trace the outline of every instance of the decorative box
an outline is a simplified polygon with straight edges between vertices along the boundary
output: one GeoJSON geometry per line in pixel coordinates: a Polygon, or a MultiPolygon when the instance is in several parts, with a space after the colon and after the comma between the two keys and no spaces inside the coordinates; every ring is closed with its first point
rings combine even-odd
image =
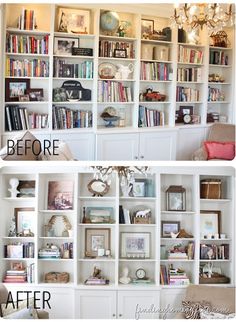
{"type": "Polygon", "coordinates": [[[205,199],[221,199],[221,180],[219,179],[203,179],[205,180],[201,180],[200,191],[200,198],[205,199]]]}
{"type": "Polygon", "coordinates": [[[146,218],[138,217],[134,217],[134,222],[132,223],[137,224],[151,224],[151,219],[150,217],[146,218]]]}
{"type": "Polygon", "coordinates": [[[79,48],[73,47],[72,50],[72,55],[81,56],[93,56],[93,49],[91,48],[79,48]]]}
{"type": "Polygon", "coordinates": [[[50,272],[45,274],[45,282],[48,283],[68,283],[70,278],[69,273],[65,272],[50,272]]]}

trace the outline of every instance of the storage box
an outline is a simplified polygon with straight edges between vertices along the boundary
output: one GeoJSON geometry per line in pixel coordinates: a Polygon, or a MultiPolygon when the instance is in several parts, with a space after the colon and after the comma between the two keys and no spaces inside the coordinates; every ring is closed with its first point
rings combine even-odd
{"type": "Polygon", "coordinates": [[[200,193],[200,198],[205,199],[221,199],[222,195],[221,190],[221,180],[219,179],[203,179],[205,180],[201,180],[200,193]]]}
{"type": "Polygon", "coordinates": [[[68,283],[70,278],[69,275],[69,273],[65,272],[50,272],[45,274],[45,282],[48,283],[68,283]]]}

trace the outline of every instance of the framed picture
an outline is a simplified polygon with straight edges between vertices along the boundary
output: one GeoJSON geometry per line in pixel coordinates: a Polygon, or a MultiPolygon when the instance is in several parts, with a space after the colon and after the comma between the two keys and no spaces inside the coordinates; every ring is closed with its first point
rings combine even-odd
{"type": "Polygon", "coordinates": [[[35,197],[35,181],[21,180],[19,180],[19,184],[17,188],[17,189],[19,192],[17,196],[17,197],[22,198],[28,198],[35,197]]]}
{"type": "Polygon", "coordinates": [[[63,38],[55,37],[54,40],[54,54],[59,55],[72,55],[72,48],[75,47],[79,48],[79,39],[71,38],[63,38]]]}
{"type": "Polygon", "coordinates": [[[98,255],[98,250],[103,249],[105,253],[105,250],[110,250],[110,228],[103,228],[99,229],[95,228],[86,228],[85,231],[85,256],[88,257],[97,257],[98,255]]]}
{"type": "Polygon", "coordinates": [[[28,89],[27,92],[30,101],[42,101],[43,99],[43,89],[41,88],[31,88],[33,89],[28,89]]]}
{"type": "Polygon", "coordinates": [[[49,181],[48,184],[48,200],[47,209],[50,210],[72,210],[73,208],[73,202],[74,186],[74,182],[72,181],[49,181]]]}
{"type": "Polygon", "coordinates": [[[193,115],[193,106],[180,106],[179,109],[179,115],[183,115],[182,116],[187,114],[189,115],[193,115]]]}
{"type": "Polygon", "coordinates": [[[200,247],[200,259],[207,260],[211,260],[216,259],[217,255],[217,246],[215,245],[211,245],[201,244],[200,247]]]}
{"type": "Polygon", "coordinates": [[[221,211],[211,210],[201,210],[200,213],[200,226],[201,238],[214,238],[214,237],[217,233],[220,237],[221,229],[221,211]]]}
{"type": "Polygon", "coordinates": [[[114,52],[114,57],[117,58],[127,58],[127,50],[125,49],[115,49],[114,52]]]}
{"type": "Polygon", "coordinates": [[[28,102],[29,100],[29,95],[27,94],[25,95],[20,95],[19,97],[19,101],[24,102],[28,102]]]}
{"type": "Polygon", "coordinates": [[[170,238],[171,236],[171,232],[174,232],[172,233],[177,234],[180,230],[180,221],[161,221],[161,234],[162,238],[170,238]]]}
{"type": "Polygon", "coordinates": [[[60,32],[71,33],[84,34],[88,34],[90,31],[90,11],[86,10],[75,9],[65,8],[59,8],[58,13],[58,31],[60,32]]]}
{"type": "Polygon", "coordinates": [[[141,35],[146,34],[153,34],[154,30],[154,20],[145,19],[141,19],[141,35]]]}
{"type": "Polygon", "coordinates": [[[121,258],[139,258],[141,259],[150,258],[151,254],[150,244],[151,240],[151,234],[148,232],[138,233],[140,232],[121,232],[121,258]]]}
{"type": "Polygon", "coordinates": [[[35,225],[35,212],[34,208],[15,208],[14,210],[16,225],[16,235],[19,236],[19,235],[26,236],[34,235],[35,225]]]}
{"type": "Polygon", "coordinates": [[[110,223],[112,222],[113,212],[113,208],[111,207],[87,207],[86,210],[86,218],[92,223],[110,223]]]}
{"type": "Polygon", "coordinates": [[[145,197],[146,195],[146,180],[144,179],[135,179],[135,183],[134,181],[132,188],[134,198],[135,197],[145,197]]]}
{"type": "Polygon", "coordinates": [[[9,102],[12,101],[19,101],[19,97],[25,95],[30,87],[30,79],[23,79],[11,78],[13,79],[6,78],[5,83],[5,101],[9,102]]]}
{"type": "Polygon", "coordinates": [[[17,270],[15,271],[20,270],[24,270],[24,266],[23,262],[13,262],[15,261],[11,262],[10,266],[11,270],[17,270]]]}

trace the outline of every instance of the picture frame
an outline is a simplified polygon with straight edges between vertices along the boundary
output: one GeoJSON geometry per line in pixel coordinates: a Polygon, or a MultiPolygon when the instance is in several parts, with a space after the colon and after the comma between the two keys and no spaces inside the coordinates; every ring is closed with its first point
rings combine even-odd
{"type": "Polygon", "coordinates": [[[81,34],[89,34],[90,30],[90,11],[88,10],[75,9],[67,8],[62,8],[62,7],[58,9],[58,30],[59,32],[81,34]]]}
{"type": "Polygon", "coordinates": [[[117,58],[127,58],[127,50],[125,49],[114,49],[114,57],[117,58]]]}
{"type": "Polygon", "coordinates": [[[193,106],[180,106],[179,109],[179,115],[182,116],[187,114],[189,115],[193,115],[193,106]]]}
{"type": "Polygon", "coordinates": [[[16,225],[16,235],[19,236],[27,236],[32,237],[34,236],[35,222],[34,218],[35,214],[35,209],[30,207],[31,208],[14,208],[14,212],[16,225]]]}
{"type": "Polygon", "coordinates": [[[110,249],[110,234],[111,236],[110,228],[86,228],[85,231],[85,257],[97,257],[98,255],[98,250],[101,249],[107,250],[110,249]]]}
{"type": "Polygon", "coordinates": [[[22,270],[24,270],[24,266],[23,262],[14,262],[14,261],[10,263],[10,269],[13,270],[17,271],[22,270]]]}
{"type": "Polygon", "coordinates": [[[221,211],[215,210],[201,210],[200,213],[200,226],[201,238],[204,239],[209,239],[208,237],[209,235],[213,236],[210,238],[214,239],[214,236],[218,234],[219,237],[221,233],[221,211]]]}
{"type": "Polygon", "coordinates": [[[90,222],[91,223],[101,224],[106,223],[111,223],[112,221],[114,209],[111,207],[87,207],[86,210],[86,220],[87,218],[90,222]]]}
{"type": "Polygon", "coordinates": [[[19,184],[17,188],[17,190],[20,192],[17,195],[18,198],[34,198],[35,196],[35,181],[25,180],[19,180],[19,184]]]}
{"type": "Polygon", "coordinates": [[[73,38],[59,37],[55,37],[54,40],[54,54],[57,55],[65,55],[72,56],[72,48],[74,47],[78,48],[79,46],[79,38],[73,38]]]}
{"type": "Polygon", "coordinates": [[[60,180],[62,181],[48,181],[47,192],[48,192],[47,207],[48,210],[65,210],[63,211],[73,210],[74,204],[74,181],[70,180],[72,181],[60,180]]]}
{"type": "Polygon", "coordinates": [[[214,245],[201,244],[200,247],[200,259],[203,260],[212,260],[216,259],[217,255],[217,247],[218,246],[214,245]]]}
{"type": "Polygon", "coordinates": [[[133,198],[134,197],[145,197],[146,195],[146,179],[135,179],[135,181],[132,185],[133,198]]]}
{"type": "Polygon", "coordinates": [[[171,232],[175,233],[176,235],[180,230],[180,221],[161,221],[161,234],[162,238],[170,238],[171,236],[171,232]]]}
{"type": "Polygon", "coordinates": [[[29,101],[42,101],[44,96],[44,93],[43,88],[31,88],[27,90],[27,93],[29,97],[29,101]]]}
{"type": "Polygon", "coordinates": [[[123,258],[131,259],[135,258],[142,259],[147,259],[151,257],[151,233],[149,232],[121,232],[120,241],[121,245],[120,246],[120,257],[123,258]]]}
{"type": "Polygon", "coordinates": [[[19,101],[22,102],[26,102],[30,101],[29,96],[30,95],[26,94],[24,95],[20,95],[19,97],[19,101]]]}
{"type": "Polygon", "coordinates": [[[8,102],[19,101],[19,97],[24,95],[27,94],[27,91],[30,87],[30,79],[23,79],[15,78],[9,79],[11,78],[6,78],[5,81],[5,101],[8,102]]]}
{"type": "Polygon", "coordinates": [[[154,20],[148,19],[141,19],[141,34],[143,37],[143,34],[153,34],[154,30],[154,20]]]}

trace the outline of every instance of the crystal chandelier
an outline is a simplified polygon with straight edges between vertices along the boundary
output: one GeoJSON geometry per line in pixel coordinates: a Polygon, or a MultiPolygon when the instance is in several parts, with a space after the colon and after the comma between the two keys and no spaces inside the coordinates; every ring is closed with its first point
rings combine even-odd
{"type": "Polygon", "coordinates": [[[231,3],[226,11],[223,6],[225,5],[213,3],[198,3],[194,4],[194,3],[189,4],[185,3],[186,4],[181,4],[176,6],[174,10],[174,14],[171,18],[172,23],[180,28],[186,28],[186,31],[190,32],[191,30],[195,29],[195,30],[200,28],[202,30],[205,25],[209,30],[215,30],[213,31],[219,30],[226,26],[232,26],[234,23],[234,14],[232,10],[232,5],[231,3]]]}

